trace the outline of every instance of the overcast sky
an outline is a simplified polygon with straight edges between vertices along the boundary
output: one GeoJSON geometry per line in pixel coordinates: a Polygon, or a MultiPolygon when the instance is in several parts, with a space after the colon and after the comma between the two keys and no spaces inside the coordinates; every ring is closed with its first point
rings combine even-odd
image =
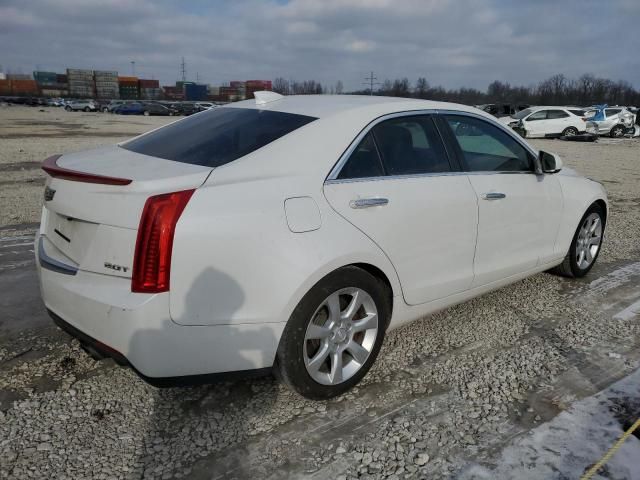
{"type": "Polygon", "coordinates": [[[236,79],[272,79],[278,76],[300,80],[315,79],[328,86],[341,79],[348,90],[362,88],[363,79],[372,69],[380,81],[407,76],[413,84],[418,76],[425,76],[431,84],[450,88],[468,86],[484,89],[494,79],[522,85],[531,85],[558,72],[574,78],[585,72],[614,79],[625,79],[640,89],[640,0],[526,1],[496,0],[238,0],[234,1],[172,0],[0,0],[0,64],[5,71],[28,73],[36,69],[63,72],[66,67],[118,70],[121,75],[130,75],[133,59],[138,77],[160,79],[164,85],[179,79],[181,56],[186,57],[187,79],[216,84],[236,79]]]}

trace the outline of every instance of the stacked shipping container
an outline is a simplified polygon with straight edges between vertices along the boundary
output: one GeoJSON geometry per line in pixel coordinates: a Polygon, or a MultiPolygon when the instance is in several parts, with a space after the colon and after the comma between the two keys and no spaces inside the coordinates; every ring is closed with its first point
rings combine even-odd
{"type": "Polygon", "coordinates": [[[67,96],[68,92],[67,79],[66,75],[60,75],[54,72],[38,71],[34,71],[33,76],[37,83],[41,94],[45,96],[56,97],[67,96]]]}
{"type": "Polygon", "coordinates": [[[93,70],[73,69],[67,69],[68,90],[71,96],[81,98],[89,98],[95,96],[95,88],[93,74],[93,70]]]}
{"type": "Polygon", "coordinates": [[[120,98],[120,94],[118,77],[118,73],[115,71],[94,71],[94,78],[97,98],[116,99],[120,98]]]}
{"type": "Polygon", "coordinates": [[[118,77],[119,91],[121,99],[139,99],[139,93],[138,78],[131,76],[122,76],[118,77]]]}
{"type": "Polygon", "coordinates": [[[245,82],[245,98],[250,99],[254,98],[253,93],[257,91],[272,90],[272,82],[269,80],[249,80],[245,82]]]}
{"type": "Polygon", "coordinates": [[[139,82],[140,98],[149,100],[160,99],[161,95],[160,85],[158,80],[140,79],[139,82]]]}

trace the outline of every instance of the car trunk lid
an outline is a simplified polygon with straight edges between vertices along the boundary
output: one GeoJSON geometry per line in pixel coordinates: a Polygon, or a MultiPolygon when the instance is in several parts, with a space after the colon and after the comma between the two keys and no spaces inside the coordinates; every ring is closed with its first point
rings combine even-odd
{"type": "Polygon", "coordinates": [[[46,181],[44,206],[40,232],[45,238],[43,245],[46,253],[81,270],[130,278],[133,264],[137,232],[145,202],[150,196],[199,187],[207,178],[213,168],[176,162],[132,152],[116,146],[61,156],[54,161],[48,160],[43,168],[51,175],[46,181]]]}

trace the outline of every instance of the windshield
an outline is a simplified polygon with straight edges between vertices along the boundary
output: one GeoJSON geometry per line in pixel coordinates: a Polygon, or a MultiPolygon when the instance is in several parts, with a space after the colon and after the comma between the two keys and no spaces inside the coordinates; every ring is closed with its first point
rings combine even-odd
{"type": "Polygon", "coordinates": [[[518,112],[513,115],[512,114],[512,118],[519,119],[521,119],[532,113],[532,109],[528,108],[518,112]]]}
{"type": "Polygon", "coordinates": [[[286,135],[296,129],[313,121],[314,117],[279,112],[238,108],[217,108],[208,110],[127,142],[121,146],[126,149],[137,153],[185,163],[211,167],[220,166],[246,155],[286,135]]]}

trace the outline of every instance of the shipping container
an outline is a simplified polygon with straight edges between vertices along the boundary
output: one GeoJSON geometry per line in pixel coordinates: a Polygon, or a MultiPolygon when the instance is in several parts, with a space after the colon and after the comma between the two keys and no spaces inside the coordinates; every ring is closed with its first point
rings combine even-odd
{"type": "Polygon", "coordinates": [[[139,79],[139,84],[140,88],[159,88],[159,82],[158,80],[146,79],[139,79]]]}
{"type": "Polygon", "coordinates": [[[104,78],[114,78],[117,80],[118,76],[118,72],[116,71],[101,71],[98,70],[94,71],[94,77],[99,78],[97,77],[104,78]]]}
{"type": "Polygon", "coordinates": [[[68,76],[73,75],[80,76],[84,75],[88,75],[93,76],[93,70],[85,69],[71,69],[67,68],[66,70],[68,76]]]}
{"type": "Polygon", "coordinates": [[[12,93],[12,80],[2,79],[0,79],[0,95],[11,95],[12,93]]]}
{"type": "Polygon", "coordinates": [[[14,93],[38,93],[38,88],[36,80],[11,80],[12,84],[12,89],[14,93]]]}
{"type": "Polygon", "coordinates": [[[39,71],[33,71],[33,77],[37,83],[42,84],[50,84],[57,83],[57,75],[55,72],[39,71]]]}
{"type": "Polygon", "coordinates": [[[56,78],[57,83],[65,84],[68,82],[68,78],[66,74],[58,74],[57,73],[56,78]]]}
{"type": "Polygon", "coordinates": [[[29,74],[9,73],[6,74],[7,79],[12,80],[22,81],[29,80],[33,80],[33,77],[29,74]]]}
{"type": "Polygon", "coordinates": [[[41,91],[42,96],[53,97],[64,97],[69,95],[69,93],[67,89],[55,89],[46,88],[41,89],[41,91]]]}
{"type": "Polygon", "coordinates": [[[186,100],[193,101],[206,100],[207,96],[207,85],[191,84],[186,84],[184,87],[184,91],[186,100]]]}

